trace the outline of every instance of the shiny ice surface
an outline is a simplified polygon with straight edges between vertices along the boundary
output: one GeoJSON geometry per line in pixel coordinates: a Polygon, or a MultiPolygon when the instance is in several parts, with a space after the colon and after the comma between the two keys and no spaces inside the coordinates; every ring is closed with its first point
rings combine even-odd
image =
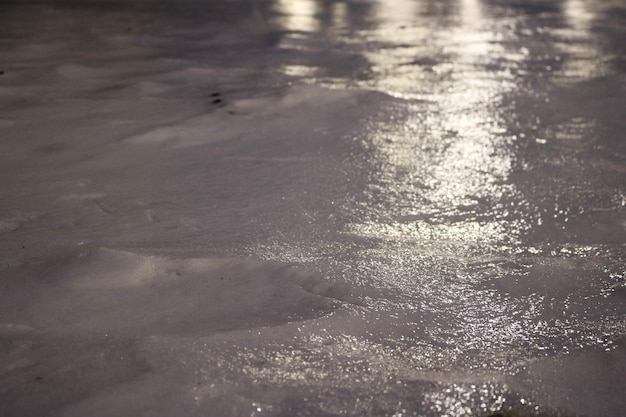
{"type": "Polygon", "coordinates": [[[0,410],[1,416],[173,416],[486,416],[505,409],[521,416],[590,416],[623,414],[626,385],[626,8],[621,1],[353,0],[217,0],[213,1],[4,2],[0,7],[0,410]]]}

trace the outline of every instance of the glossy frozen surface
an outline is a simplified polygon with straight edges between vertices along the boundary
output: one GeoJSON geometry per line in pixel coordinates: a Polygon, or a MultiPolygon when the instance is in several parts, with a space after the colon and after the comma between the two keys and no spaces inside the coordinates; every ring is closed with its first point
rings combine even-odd
{"type": "Polygon", "coordinates": [[[621,415],[626,405],[626,69],[626,7],[621,1],[399,0],[226,0],[177,2],[173,1],[4,2],[0,7],[0,415],[5,416],[485,416],[502,409],[525,415],[621,415]]]}

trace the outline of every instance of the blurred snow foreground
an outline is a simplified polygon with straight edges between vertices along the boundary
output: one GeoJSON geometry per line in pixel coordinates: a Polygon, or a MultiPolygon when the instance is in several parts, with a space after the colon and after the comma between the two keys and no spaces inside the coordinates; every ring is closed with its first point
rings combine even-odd
{"type": "Polygon", "coordinates": [[[94,1],[4,1],[0,11],[0,416],[13,416],[565,416],[623,415],[626,381],[626,8],[621,1],[345,0],[94,1]]]}

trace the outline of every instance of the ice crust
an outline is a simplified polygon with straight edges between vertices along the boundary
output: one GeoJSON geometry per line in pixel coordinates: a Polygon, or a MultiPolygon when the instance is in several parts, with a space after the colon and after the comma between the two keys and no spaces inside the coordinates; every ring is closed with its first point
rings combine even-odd
{"type": "Polygon", "coordinates": [[[3,1],[0,11],[0,416],[362,416],[479,417],[510,410],[521,417],[622,415],[625,408],[626,242],[624,5],[617,1],[411,1],[227,0],[205,1],[3,1]]]}
{"type": "Polygon", "coordinates": [[[276,325],[283,321],[302,319],[332,311],[341,295],[338,289],[320,279],[294,270],[286,266],[255,261],[213,259],[167,259],[156,256],[143,256],[127,252],[102,249],[93,253],[81,254],[49,275],[41,285],[49,287],[38,297],[33,297],[31,291],[20,288],[12,290],[13,294],[20,293],[25,295],[20,313],[12,321],[19,326],[28,326],[39,331],[120,336],[144,336],[164,334],[207,336],[216,332],[252,328],[263,325],[276,325]],[[31,318],[19,323],[20,317],[31,318]]]}

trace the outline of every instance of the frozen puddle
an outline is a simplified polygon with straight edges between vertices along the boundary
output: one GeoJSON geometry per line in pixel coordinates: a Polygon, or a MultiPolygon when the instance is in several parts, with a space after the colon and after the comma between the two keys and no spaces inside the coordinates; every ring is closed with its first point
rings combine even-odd
{"type": "Polygon", "coordinates": [[[339,306],[344,292],[329,282],[281,264],[266,262],[231,259],[173,259],[106,249],[100,249],[92,253],[86,253],[68,261],[43,283],[29,283],[19,282],[12,292],[24,295],[22,310],[11,319],[11,313],[3,314],[4,320],[22,326],[28,326],[39,330],[100,335],[131,335],[140,336],[168,334],[206,336],[216,332],[251,328],[263,325],[273,325],[320,315],[331,311],[339,306]],[[42,285],[47,288],[29,296],[29,285],[42,285]]]}

